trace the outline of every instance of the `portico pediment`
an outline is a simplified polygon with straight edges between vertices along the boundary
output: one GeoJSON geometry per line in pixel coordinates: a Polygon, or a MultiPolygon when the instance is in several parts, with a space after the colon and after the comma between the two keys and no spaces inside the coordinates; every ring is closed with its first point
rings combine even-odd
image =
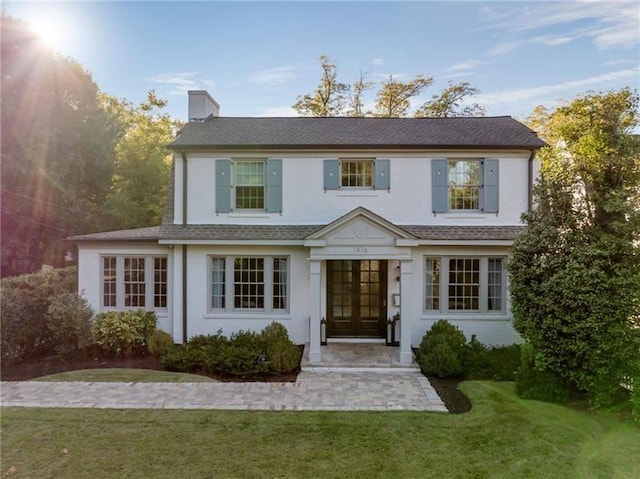
{"type": "Polygon", "coordinates": [[[370,211],[365,208],[359,207],[350,212],[310,235],[305,240],[305,245],[311,247],[330,247],[334,246],[361,247],[372,247],[397,246],[399,242],[403,243],[416,239],[413,235],[398,227],[392,223],[370,211]]]}

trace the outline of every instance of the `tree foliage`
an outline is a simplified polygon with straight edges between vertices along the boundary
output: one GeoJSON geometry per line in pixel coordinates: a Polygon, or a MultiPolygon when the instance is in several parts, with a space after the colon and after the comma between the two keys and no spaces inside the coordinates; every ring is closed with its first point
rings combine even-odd
{"type": "Polygon", "coordinates": [[[378,117],[406,117],[412,115],[417,117],[430,116],[438,117],[457,116],[483,116],[486,109],[476,103],[468,104],[468,98],[477,95],[480,91],[466,82],[455,84],[449,82],[449,86],[413,111],[414,105],[419,99],[421,94],[434,83],[433,77],[418,75],[404,82],[390,75],[380,83],[372,102],[372,109],[365,109],[365,93],[377,85],[373,82],[367,80],[367,73],[361,71],[358,79],[351,84],[339,82],[337,65],[327,55],[321,55],[320,62],[322,73],[319,85],[312,94],[299,95],[293,107],[301,116],[326,117],[344,116],[355,117],[373,116],[378,117]]]}
{"type": "Polygon", "coordinates": [[[537,352],[539,365],[568,380],[579,389],[587,392],[596,406],[609,401],[624,378],[637,374],[640,368],[640,266],[639,257],[640,223],[640,144],[631,131],[638,123],[638,94],[627,88],[618,91],[586,94],[551,112],[537,108],[529,124],[540,131],[549,145],[538,153],[542,164],[541,179],[535,190],[536,207],[523,217],[528,224],[528,230],[515,241],[509,268],[515,327],[537,352]]]}
{"type": "Polygon", "coordinates": [[[1,24],[2,161],[2,242],[3,274],[30,271],[32,263],[39,264],[61,257],[62,240],[66,235],[94,229],[102,222],[101,207],[109,189],[113,163],[113,148],[118,128],[97,101],[97,88],[90,75],[75,61],[55,54],[45,48],[24,22],[2,15],[1,24]]]}
{"type": "Polygon", "coordinates": [[[416,117],[451,117],[484,116],[486,108],[476,103],[465,105],[465,99],[476,95],[480,92],[477,88],[472,87],[470,83],[463,81],[455,85],[449,80],[449,86],[441,91],[439,95],[433,95],[430,101],[426,103],[414,113],[416,117]]]}
{"type": "Polygon", "coordinates": [[[135,105],[124,99],[116,99],[102,94],[104,108],[121,124],[121,135],[115,147],[115,158],[114,174],[111,181],[111,190],[107,198],[106,205],[112,216],[111,228],[133,228],[157,225],[161,223],[171,162],[171,153],[165,148],[175,135],[180,124],[161,110],[166,106],[166,102],[158,98],[154,91],[150,91],[145,102],[135,105]]]}

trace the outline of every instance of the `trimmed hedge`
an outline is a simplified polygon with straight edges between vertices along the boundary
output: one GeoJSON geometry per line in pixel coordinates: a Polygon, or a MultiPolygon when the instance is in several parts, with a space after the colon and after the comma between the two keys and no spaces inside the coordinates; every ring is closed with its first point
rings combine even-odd
{"type": "Polygon", "coordinates": [[[0,324],[0,347],[3,361],[16,361],[46,351],[52,351],[56,343],[53,331],[47,327],[47,315],[52,299],[64,293],[77,293],[77,267],[65,268],[1,279],[0,286],[2,293],[0,297],[0,309],[2,313],[2,320],[0,324]]]}
{"type": "Polygon", "coordinates": [[[194,336],[186,345],[176,345],[172,349],[161,355],[161,361],[166,370],[181,372],[202,372],[210,374],[220,374],[245,378],[272,373],[287,373],[293,371],[298,366],[300,357],[299,347],[292,343],[284,326],[276,322],[272,323],[259,333],[242,330],[232,334],[230,338],[224,337],[220,330],[216,335],[202,336],[194,336]]]}

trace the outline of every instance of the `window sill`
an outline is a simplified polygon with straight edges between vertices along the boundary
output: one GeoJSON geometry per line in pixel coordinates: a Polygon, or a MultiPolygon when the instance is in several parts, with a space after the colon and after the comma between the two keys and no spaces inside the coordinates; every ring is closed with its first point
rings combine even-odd
{"type": "Polygon", "coordinates": [[[267,313],[260,311],[250,312],[246,312],[210,312],[203,315],[203,319],[222,320],[241,320],[245,319],[250,320],[291,320],[292,318],[289,312],[281,312],[283,313],[271,312],[267,313]]]}
{"type": "Polygon", "coordinates": [[[255,212],[230,212],[227,216],[231,218],[268,218],[271,216],[269,213],[257,211],[253,211],[255,212]]]}
{"type": "Polygon", "coordinates": [[[361,190],[353,189],[351,190],[347,189],[342,190],[336,190],[336,196],[341,197],[373,197],[378,196],[378,194],[383,191],[381,190],[365,189],[361,190]]]}
{"type": "Polygon", "coordinates": [[[480,211],[475,212],[471,211],[462,211],[460,212],[450,212],[441,214],[443,218],[452,219],[484,219],[488,217],[487,214],[480,211]]]}
{"type": "Polygon", "coordinates": [[[512,318],[501,312],[493,314],[489,313],[472,312],[464,313],[459,313],[439,312],[433,311],[435,312],[423,313],[420,319],[423,320],[437,320],[442,319],[460,321],[474,321],[478,320],[485,321],[511,321],[512,318]]]}

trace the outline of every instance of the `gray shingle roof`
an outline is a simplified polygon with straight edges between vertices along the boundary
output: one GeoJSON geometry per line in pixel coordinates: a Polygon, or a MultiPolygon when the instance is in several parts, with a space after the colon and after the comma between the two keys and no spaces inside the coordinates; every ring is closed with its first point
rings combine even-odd
{"type": "Polygon", "coordinates": [[[391,148],[475,148],[479,147],[496,148],[540,148],[546,144],[532,130],[509,116],[494,117],[422,118],[345,118],[341,117],[323,118],[296,117],[286,118],[260,118],[212,117],[202,122],[191,122],[186,125],[169,147],[176,150],[185,149],[224,149],[269,148],[277,149],[298,148],[324,149],[335,148],[345,149],[366,148],[386,149],[391,148]]]}
{"type": "Polygon", "coordinates": [[[68,240],[76,242],[89,241],[157,241],[160,237],[160,226],[155,226],[151,227],[133,229],[103,232],[81,235],[72,236],[67,238],[68,240]]]}
{"type": "MultiPolygon", "coordinates": [[[[202,241],[211,240],[234,241],[268,240],[283,241],[302,241],[308,236],[325,227],[327,225],[220,225],[208,224],[190,225],[186,226],[167,224],[160,226],[126,230],[114,231],[73,236],[67,239],[75,242],[96,241],[155,241],[159,240],[172,241],[202,241]]],[[[468,241],[491,240],[512,240],[526,228],[522,226],[436,226],[414,225],[399,225],[398,227],[419,239],[426,240],[457,240],[468,241]]]]}

